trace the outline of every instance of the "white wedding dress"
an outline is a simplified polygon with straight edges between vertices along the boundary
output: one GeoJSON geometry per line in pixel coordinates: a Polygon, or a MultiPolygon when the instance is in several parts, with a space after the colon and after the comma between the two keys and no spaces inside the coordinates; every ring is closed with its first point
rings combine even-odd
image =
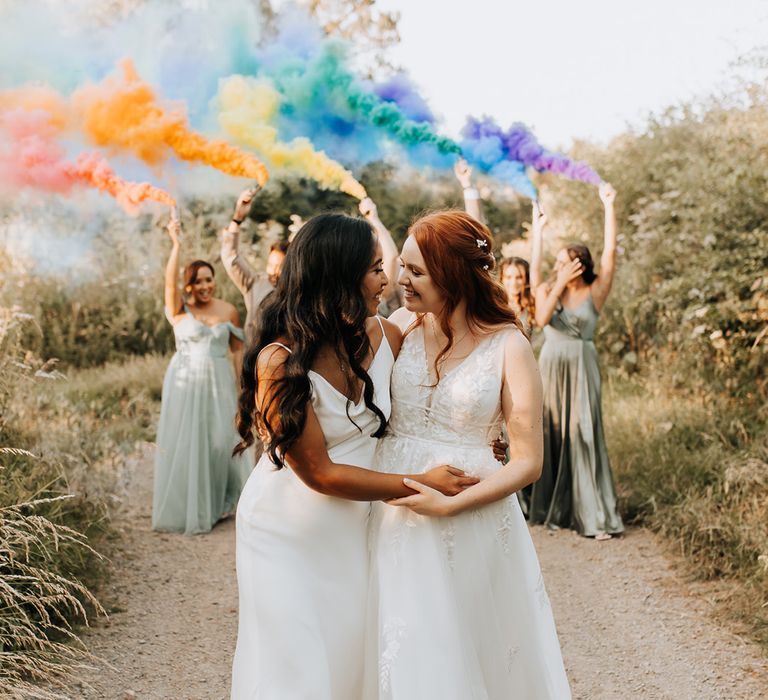
{"type": "MultiPolygon", "coordinates": [[[[402,507],[374,503],[371,527],[372,567],[367,640],[365,700],[564,700],[571,697],[551,610],[533,543],[515,495],[451,518],[427,518],[402,507]]],[[[387,435],[379,442],[373,468],[387,472],[421,472],[441,464],[451,464],[483,478],[501,467],[488,444],[500,434],[503,345],[508,329],[486,337],[460,365],[444,375],[437,386],[430,389],[422,326],[407,334],[392,374],[392,413],[387,435]]]]}
{"type": "MultiPolygon", "coordinates": [[[[236,526],[236,553],[239,594],[239,631],[233,667],[231,699],[237,700],[362,700],[364,645],[369,567],[367,528],[371,504],[326,496],[309,489],[288,466],[277,471],[265,453],[248,479],[238,503],[236,526]]],[[[377,430],[380,421],[362,402],[350,406],[347,417],[347,400],[319,374],[311,371],[312,403],[324,433],[331,460],[370,469],[378,440],[370,435],[377,430]]],[[[387,417],[390,409],[389,384],[394,359],[385,333],[368,371],[375,388],[374,402],[387,417]]]]}

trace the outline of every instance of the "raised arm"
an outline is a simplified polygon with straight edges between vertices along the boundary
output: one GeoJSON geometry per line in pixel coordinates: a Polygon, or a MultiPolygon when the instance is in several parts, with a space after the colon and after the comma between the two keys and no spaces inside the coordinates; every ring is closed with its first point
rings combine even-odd
{"type": "MultiPolygon", "coordinates": [[[[299,437],[285,455],[286,463],[308,487],[323,494],[352,500],[371,501],[389,499],[414,492],[403,483],[404,474],[386,474],[332,461],[328,453],[324,434],[310,401],[307,407],[305,427],[299,437]]],[[[284,363],[288,356],[288,352],[277,346],[262,351],[257,364],[258,379],[257,406],[264,410],[271,426],[279,425],[279,417],[275,397],[279,381],[284,375],[284,363]]],[[[445,466],[411,477],[449,495],[457,493],[464,487],[477,483],[477,479],[465,476],[461,470],[445,466]]]]}
{"type": "Polygon", "coordinates": [[[388,279],[388,283],[383,292],[383,298],[388,301],[397,291],[398,262],[399,252],[396,244],[389,231],[380,220],[376,206],[372,199],[368,197],[360,201],[359,210],[374,229],[381,245],[383,256],[383,267],[388,279]]]}
{"type": "Polygon", "coordinates": [[[454,497],[448,498],[429,487],[406,480],[406,484],[415,489],[418,494],[393,501],[393,505],[409,507],[419,514],[434,516],[450,516],[506,498],[538,479],[541,473],[543,459],[542,406],[542,386],[537,364],[529,343],[520,332],[510,332],[505,342],[504,363],[504,376],[502,388],[502,409],[509,438],[510,460],[502,467],[475,485],[466,489],[454,497]]]}
{"type": "Polygon", "coordinates": [[[542,328],[548,324],[567,285],[582,275],[583,269],[580,260],[577,258],[562,266],[558,272],[554,285],[550,288],[545,284],[540,284],[536,291],[535,319],[538,326],[542,328]]]}
{"type": "Polygon", "coordinates": [[[593,302],[599,312],[604,305],[610,292],[614,278],[616,263],[617,228],[614,204],[616,193],[613,187],[607,183],[602,183],[599,187],[599,194],[604,206],[604,244],[602,252],[598,277],[592,285],[591,293],[593,302]]]}
{"type": "Polygon", "coordinates": [[[546,221],[546,217],[541,209],[537,199],[532,202],[531,243],[531,252],[530,279],[531,289],[537,290],[542,281],[541,276],[541,266],[543,247],[543,232],[546,221]]]}
{"type": "Polygon", "coordinates": [[[478,191],[472,184],[472,169],[464,159],[459,159],[454,166],[454,172],[462,187],[466,213],[473,217],[479,222],[483,222],[480,201],[480,196],[478,191]]]}
{"type": "Polygon", "coordinates": [[[247,217],[253,200],[259,190],[258,186],[243,191],[238,198],[231,221],[221,234],[221,259],[226,272],[241,294],[246,295],[259,275],[244,258],[239,255],[239,240],[240,226],[247,217]]]}
{"type": "Polygon", "coordinates": [[[174,211],[167,226],[167,230],[172,242],[172,249],[165,270],[164,297],[164,304],[168,320],[172,322],[174,317],[182,310],[182,297],[179,288],[179,268],[181,232],[181,227],[178,215],[174,211]]]}
{"type": "MultiPolygon", "coordinates": [[[[243,348],[243,341],[231,332],[229,341],[229,345],[232,357],[233,367],[236,378],[236,385],[240,386],[240,377],[242,368],[243,348]]],[[[240,330],[241,326],[239,313],[233,305],[230,305],[229,314],[229,321],[240,330]]]]}

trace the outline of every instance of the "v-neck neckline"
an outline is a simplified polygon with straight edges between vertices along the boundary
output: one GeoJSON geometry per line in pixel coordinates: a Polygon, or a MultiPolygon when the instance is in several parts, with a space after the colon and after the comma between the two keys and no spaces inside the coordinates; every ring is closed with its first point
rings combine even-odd
{"type": "MultiPolygon", "coordinates": [[[[359,408],[364,401],[364,395],[365,387],[362,388],[359,399],[355,402],[337,388],[324,376],[320,373],[310,368],[308,372],[313,374],[323,380],[323,382],[327,385],[341,398],[352,403],[354,408],[359,408]]],[[[366,370],[366,372],[370,372],[376,362],[383,345],[386,341],[388,343],[386,335],[383,331],[381,341],[376,351],[375,352],[370,364],[366,370]]]]}
{"type": "MultiPolygon", "coordinates": [[[[440,384],[457,371],[462,368],[485,342],[495,334],[490,333],[484,336],[470,352],[467,356],[463,358],[459,364],[455,366],[440,376],[436,384],[430,387],[433,392],[438,388],[440,384]]],[[[423,368],[426,373],[427,381],[432,379],[429,363],[429,358],[426,347],[426,341],[425,324],[421,323],[421,348],[423,363],[423,368]]]]}
{"type": "Polygon", "coordinates": [[[571,307],[566,305],[561,302],[560,303],[561,308],[566,311],[573,312],[577,310],[587,302],[592,300],[591,290],[590,293],[586,296],[584,300],[575,305],[571,307]]]}

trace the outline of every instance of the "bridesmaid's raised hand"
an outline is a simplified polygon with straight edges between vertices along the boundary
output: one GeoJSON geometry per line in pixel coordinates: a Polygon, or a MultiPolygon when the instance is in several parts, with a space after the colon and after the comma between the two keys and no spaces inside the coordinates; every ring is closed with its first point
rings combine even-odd
{"type": "Polygon", "coordinates": [[[174,246],[180,246],[181,240],[181,225],[180,220],[176,217],[172,216],[167,225],[167,230],[172,242],[174,246]]]}
{"type": "Polygon", "coordinates": [[[557,273],[556,287],[561,293],[569,283],[579,278],[583,272],[583,267],[581,261],[577,258],[576,258],[561,266],[557,273]]]}
{"type": "Polygon", "coordinates": [[[249,214],[253,200],[261,188],[257,186],[245,190],[240,194],[237,200],[233,214],[232,220],[239,224],[241,222],[245,220],[249,214]]]}

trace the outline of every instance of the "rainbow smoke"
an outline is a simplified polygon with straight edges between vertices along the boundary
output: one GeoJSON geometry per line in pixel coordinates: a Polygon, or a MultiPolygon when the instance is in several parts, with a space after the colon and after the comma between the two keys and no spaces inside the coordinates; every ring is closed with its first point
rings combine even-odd
{"type": "Polygon", "coordinates": [[[78,185],[85,185],[110,193],[130,215],[138,214],[138,205],[147,200],[154,200],[170,206],[176,205],[173,198],[167,193],[147,183],[129,182],[117,177],[107,162],[97,154],[82,154],[75,163],[64,160],[64,149],[54,140],[58,129],[51,121],[50,113],[36,108],[32,110],[16,109],[4,112],[0,117],[0,133],[2,137],[0,151],[0,183],[16,189],[30,188],[55,193],[67,194],[78,185]]]}
{"type": "Polygon", "coordinates": [[[507,161],[519,162],[540,172],[551,172],[576,180],[598,185],[603,179],[586,163],[571,160],[563,155],[549,151],[540,145],[529,129],[520,123],[514,124],[505,132],[492,118],[485,116],[481,120],[470,116],[462,132],[464,138],[462,144],[465,148],[476,149],[478,145],[492,142],[499,145],[497,165],[507,161]]]}
{"type": "Polygon", "coordinates": [[[250,79],[239,76],[231,76],[221,82],[218,98],[220,109],[219,119],[222,126],[229,135],[238,141],[254,148],[277,168],[302,171],[318,182],[321,187],[328,189],[338,189],[361,200],[367,196],[365,189],[345,168],[321,151],[316,150],[306,137],[297,137],[286,143],[279,141],[277,130],[272,124],[280,103],[280,96],[269,81],[250,79]]]}

